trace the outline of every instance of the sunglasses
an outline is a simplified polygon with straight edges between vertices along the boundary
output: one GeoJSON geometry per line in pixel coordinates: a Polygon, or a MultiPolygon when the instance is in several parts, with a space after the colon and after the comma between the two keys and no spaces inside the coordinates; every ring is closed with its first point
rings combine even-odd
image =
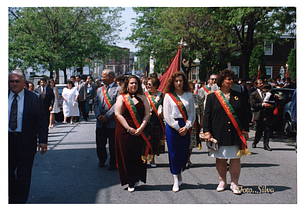
{"type": "Polygon", "coordinates": [[[9,80],[10,83],[20,83],[20,80],[9,80]]]}

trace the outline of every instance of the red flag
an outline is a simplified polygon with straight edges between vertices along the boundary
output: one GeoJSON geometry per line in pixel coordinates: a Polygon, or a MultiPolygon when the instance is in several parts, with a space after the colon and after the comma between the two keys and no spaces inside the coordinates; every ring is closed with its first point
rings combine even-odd
{"type": "Polygon", "coordinates": [[[290,77],[289,76],[289,69],[287,68],[286,74],[286,78],[290,77]]]}
{"type": "Polygon", "coordinates": [[[258,80],[261,76],[261,72],[260,67],[259,65],[258,70],[257,78],[258,80]]]}
{"type": "Polygon", "coordinates": [[[160,85],[158,89],[158,91],[163,92],[164,90],[165,85],[168,78],[175,72],[180,70],[181,62],[181,46],[179,46],[178,51],[174,58],[171,62],[171,63],[168,69],[163,75],[160,79],[160,85]]]}

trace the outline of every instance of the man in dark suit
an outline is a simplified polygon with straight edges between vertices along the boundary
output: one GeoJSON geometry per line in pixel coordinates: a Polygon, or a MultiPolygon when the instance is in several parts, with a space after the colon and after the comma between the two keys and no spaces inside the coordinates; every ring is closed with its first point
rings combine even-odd
{"type": "Polygon", "coordinates": [[[116,169],[115,144],[115,135],[116,121],[114,118],[114,105],[119,94],[121,87],[116,84],[113,80],[115,75],[113,71],[109,69],[105,69],[102,73],[102,81],[105,85],[97,89],[97,93],[94,104],[94,110],[96,119],[97,117],[96,130],[96,134],[97,154],[99,161],[98,166],[103,168],[107,158],[106,148],[107,138],[109,139],[109,154],[110,152],[109,170],[113,170],[116,169]],[[113,106],[109,107],[105,98],[105,93],[106,89],[110,100],[111,100],[113,106]]]}
{"type": "Polygon", "coordinates": [[[251,112],[251,108],[250,104],[249,99],[250,98],[248,90],[246,86],[246,79],[241,79],[241,85],[240,83],[241,91],[241,92],[243,96],[245,99],[246,101],[247,99],[247,107],[248,121],[251,122],[252,115],[251,112]]]}
{"type": "MultiPolygon", "coordinates": [[[[262,89],[263,85],[263,83],[262,79],[257,79],[255,84],[257,85],[257,90],[256,90],[250,94],[250,104],[251,106],[254,110],[254,120],[256,121],[257,125],[257,127],[255,135],[255,139],[252,145],[253,148],[256,148],[256,146],[260,139],[264,131],[265,131],[266,123],[263,119],[262,110],[264,107],[269,108],[274,107],[269,103],[263,103],[263,99],[264,97],[262,89]]],[[[271,148],[269,146],[269,136],[264,135],[264,149],[270,151],[271,151],[271,148]]]]}
{"type": "Polygon", "coordinates": [[[54,96],[53,89],[51,87],[47,86],[47,82],[46,78],[41,78],[40,81],[40,87],[35,90],[36,92],[42,96],[44,101],[43,104],[46,111],[47,121],[48,119],[48,126],[49,124],[50,111],[52,111],[54,102],[54,96]]]}
{"type": "Polygon", "coordinates": [[[10,73],[9,80],[8,105],[8,120],[9,124],[8,128],[9,148],[9,203],[26,203],[28,198],[30,188],[31,176],[31,172],[35,154],[37,150],[37,136],[39,140],[38,150],[39,149],[43,155],[47,151],[48,127],[46,114],[40,95],[23,88],[26,82],[25,77],[21,70],[15,70],[10,73]]]}
{"type": "MultiPolygon", "coordinates": [[[[77,89],[79,93],[78,98],[79,109],[81,112],[85,121],[87,121],[87,115],[86,111],[85,104],[87,93],[87,83],[82,81],[80,76],[78,75],[77,74],[76,79],[75,86],[77,89]]],[[[78,118],[77,116],[76,121],[79,121],[79,117],[78,118]]]]}

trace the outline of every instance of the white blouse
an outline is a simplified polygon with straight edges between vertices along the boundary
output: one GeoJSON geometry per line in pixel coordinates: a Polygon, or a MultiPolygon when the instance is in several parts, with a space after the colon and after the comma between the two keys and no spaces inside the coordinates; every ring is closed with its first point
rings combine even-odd
{"type": "MultiPolygon", "coordinates": [[[[177,130],[181,127],[178,124],[177,118],[183,118],[176,104],[168,94],[166,94],[164,98],[163,105],[163,111],[164,117],[169,126],[177,130]]],[[[185,125],[187,129],[191,128],[193,125],[195,120],[195,116],[196,112],[195,111],[193,94],[190,92],[184,92],[181,96],[177,94],[179,98],[180,98],[186,109],[188,115],[188,119],[185,125]]]]}

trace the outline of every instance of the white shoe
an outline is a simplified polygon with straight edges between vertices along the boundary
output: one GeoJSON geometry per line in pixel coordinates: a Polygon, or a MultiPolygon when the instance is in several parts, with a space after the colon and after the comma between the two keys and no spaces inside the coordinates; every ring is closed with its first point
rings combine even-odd
{"type": "Polygon", "coordinates": [[[156,164],[151,164],[149,165],[153,168],[156,168],[156,164]]]}
{"type": "Polygon", "coordinates": [[[173,174],[174,183],[173,186],[172,191],[174,192],[178,192],[179,190],[179,186],[178,175],[173,174]]]}
{"type": "Polygon", "coordinates": [[[226,183],[225,186],[221,187],[218,186],[216,190],[218,191],[216,192],[219,192],[224,191],[227,185],[226,183]]]}
{"type": "Polygon", "coordinates": [[[242,192],[241,191],[239,188],[239,187],[232,188],[234,187],[230,186],[230,188],[234,194],[239,195],[241,195],[242,192]]]}
{"type": "Polygon", "coordinates": [[[128,191],[130,192],[134,192],[135,188],[133,187],[134,188],[130,188],[128,185],[128,191]]]}
{"type": "Polygon", "coordinates": [[[172,191],[174,192],[178,192],[179,190],[179,186],[173,185],[172,191]]]}

